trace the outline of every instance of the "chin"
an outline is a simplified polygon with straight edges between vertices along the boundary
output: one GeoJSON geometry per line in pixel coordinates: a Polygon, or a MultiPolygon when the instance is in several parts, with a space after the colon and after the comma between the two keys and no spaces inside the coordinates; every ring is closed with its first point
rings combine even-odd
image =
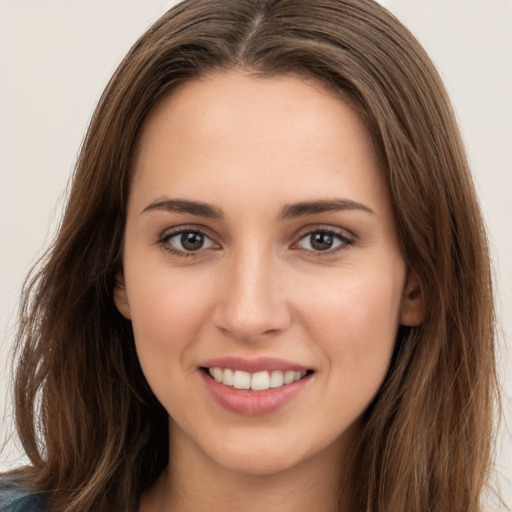
{"type": "Polygon", "coordinates": [[[278,436],[275,429],[267,432],[263,429],[258,432],[231,433],[224,438],[212,443],[210,442],[203,448],[212,462],[228,471],[242,475],[251,476],[270,476],[300,468],[304,464],[308,464],[318,457],[319,461],[339,451],[338,445],[342,438],[329,442],[327,435],[322,443],[308,438],[307,432],[285,433],[278,431],[278,436]]]}
{"type": "Polygon", "coordinates": [[[247,476],[257,476],[262,477],[275,475],[297,467],[301,461],[296,455],[290,458],[290,453],[286,454],[277,454],[270,449],[264,451],[260,450],[256,450],[250,453],[225,453],[224,456],[216,461],[222,467],[231,472],[247,476]]]}

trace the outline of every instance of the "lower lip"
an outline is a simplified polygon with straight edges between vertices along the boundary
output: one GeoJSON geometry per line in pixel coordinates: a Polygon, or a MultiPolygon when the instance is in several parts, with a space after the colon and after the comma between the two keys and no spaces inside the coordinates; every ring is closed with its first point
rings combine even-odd
{"type": "Polygon", "coordinates": [[[216,402],[224,408],[232,412],[248,416],[257,416],[271,413],[279,409],[289,402],[301,392],[309,382],[311,375],[307,375],[299,380],[295,382],[276,388],[272,388],[262,391],[258,391],[240,390],[233,387],[224,385],[207,375],[204,371],[200,370],[204,383],[216,402]]]}

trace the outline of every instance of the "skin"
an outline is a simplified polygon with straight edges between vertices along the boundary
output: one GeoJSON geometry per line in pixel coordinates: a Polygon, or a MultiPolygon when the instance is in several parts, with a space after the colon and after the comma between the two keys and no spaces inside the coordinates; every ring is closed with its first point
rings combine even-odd
{"type": "MultiPolygon", "coordinates": [[[[132,321],[139,359],[150,386],[170,415],[170,466],[151,490],[142,497],[141,510],[292,511],[335,511],[345,458],[360,429],[360,417],[376,394],[388,370],[398,324],[415,325],[421,321],[423,307],[416,280],[407,269],[399,245],[388,194],[382,181],[366,128],[354,111],[317,82],[291,77],[255,78],[245,71],[218,72],[186,84],[164,99],[146,120],[135,161],[128,206],[123,255],[124,269],[114,293],[119,312],[132,321]],[[230,355],[245,357],[272,356],[299,363],[315,371],[300,394],[275,412],[259,416],[245,416],[228,411],[211,399],[197,365],[207,359],[230,355]],[[354,202],[360,206],[279,218],[285,205],[337,199],[354,202]],[[222,212],[222,218],[208,218],[193,212],[181,213],[153,206],[171,198],[205,203],[222,212]],[[175,229],[205,233],[203,248],[186,253],[175,229]],[[331,248],[322,251],[313,246],[311,234],[324,229],[333,231],[331,248]]],[[[343,486],[345,504],[349,501],[350,481],[343,486]]]]}

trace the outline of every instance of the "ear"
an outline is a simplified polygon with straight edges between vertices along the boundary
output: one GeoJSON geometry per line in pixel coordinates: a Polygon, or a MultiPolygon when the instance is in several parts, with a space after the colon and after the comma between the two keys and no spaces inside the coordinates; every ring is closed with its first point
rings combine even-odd
{"type": "Polygon", "coordinates": [[[124,277],[120,271],[116,277],[116,283],[114,289],[114,302],[119,312],[127,319],[131,318],[130,308],[126,290],[124,277]]]}
{"type": "Polygon", "coordinates": [[[422,323],[425,317],[425,307],[424,298],[420,283],[412,269],[408,269],[408,272],[402,302],[400,320],[400,324],[406,326],[416,326],[422,323]]]}

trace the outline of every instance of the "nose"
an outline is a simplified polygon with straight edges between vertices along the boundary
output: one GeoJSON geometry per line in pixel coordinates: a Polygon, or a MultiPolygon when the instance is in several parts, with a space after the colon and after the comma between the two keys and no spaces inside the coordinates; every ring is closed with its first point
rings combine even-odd
{"type": "Polygon", "coordinates": [[[285,295],[282,270],[271,254],[260,251],[249,251],[244,254],[234,255],[223,271],[219,296],[214,315],[214,321],[217,327],[228,335],[240,341],[249,342],[261,340],[285,330],[291,324],[291,313],[285,295]]]}

